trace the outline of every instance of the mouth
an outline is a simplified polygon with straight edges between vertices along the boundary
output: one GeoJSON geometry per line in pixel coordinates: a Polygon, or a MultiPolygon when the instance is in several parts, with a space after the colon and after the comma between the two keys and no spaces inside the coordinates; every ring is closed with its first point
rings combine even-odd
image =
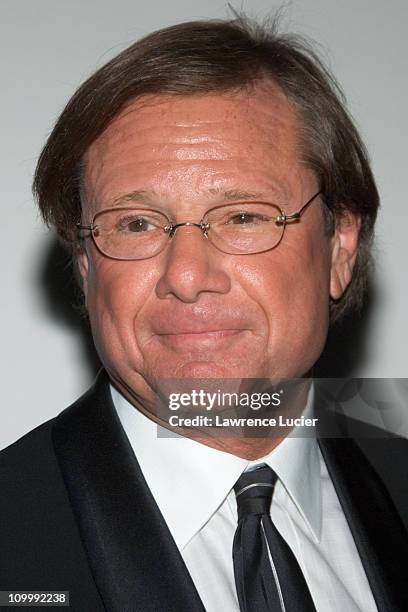
{"type": "Polygon", "coordinates": [[[169,348],[180,350],[203,349],[210,348],[214,350],[218,348],[226,348],[234,342],[240,336],[246,331],[242,329],[219,329],[215,330],[206,330],[194,332],[189,331],[173,333],[158,334],[159,341],[169,348]]]}

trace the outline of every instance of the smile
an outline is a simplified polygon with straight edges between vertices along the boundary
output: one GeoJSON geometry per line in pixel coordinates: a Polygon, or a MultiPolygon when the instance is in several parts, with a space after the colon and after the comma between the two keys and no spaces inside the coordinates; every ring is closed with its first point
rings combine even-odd
{"type": "Polygon", "coordinates": [[[170,348],[181,350],[182,349],[186,350],[204,348],[224,348],[233,343],[245,330],[239,329],[223,329],[219,330],[215,330],[198,332],[192,332],[168,334],[159,334],[158,336],[161,342],[170,348]]]}

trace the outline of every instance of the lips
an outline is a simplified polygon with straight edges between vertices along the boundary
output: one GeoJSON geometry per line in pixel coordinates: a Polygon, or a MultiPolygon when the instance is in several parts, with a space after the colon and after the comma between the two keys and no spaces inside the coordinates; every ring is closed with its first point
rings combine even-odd
{"type": "Polygon", "coordinates": [[[184,333],[158,334],[158,337],[161,342],[171,348],[188,350],[195,349],[201,349],[223,347],[228,346],[236,340],[237,336],[241,335],[245,330],[220,329],[222,330],[218,330],[206,331],[191,333],[192,332],[184,333]]]}
{"type": "Polygon", "coordinates": [[[152,318],[152,329],[154,334],[159,341],[170,348],[188,350],[223,347],[227,347],[253,327],[238,307],[223,307],[218,304],[196,305],[186,305],[179,308],[162,311],[152,318]]]}
{"type": "Polygon", "coordinates": [[[207,335],[222,336],[231,335],[237,332],[247,330],[252,328],[249,322],[237,308],[230,308],[198,307],[197,305],[188,310],[184,309],[172,310],[159,313],[151,319],[153,333],[160,336],[172,335],[193,336],[207,335]]]}

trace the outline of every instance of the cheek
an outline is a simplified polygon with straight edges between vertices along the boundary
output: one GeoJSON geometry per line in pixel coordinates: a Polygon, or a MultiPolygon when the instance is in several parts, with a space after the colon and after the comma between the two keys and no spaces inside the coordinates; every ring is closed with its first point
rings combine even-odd
{"type": "MultiPolygon", "coordinates": [[[[276,251],[255,256],[253,260],[242,261],[237,269],[237,275],[239,275],[247,293],[259,302],[264,308],[267,314],[274,315],[271,305],[283,303],[302,301],[306,298],[306,302],[318,300],[325,294],[328,299],[329,266],[323,246],[316,245],[305,249],[298,248],[285,248],[280,252],[276,251]]],[[[287,314],[291,311],[288,307],[287,314]]]]}
{"type": "Polygon", "coordinates": [[[328,323],[329,289],[330,268],[329,263],[329,248],[325,239],[299,243],[294,241],[280,245],[278,250],[256,256],[256,260],[245,262],[239,267],[242,287],[246,293],[258,306],[258,311],[262,312],[267,340],[266,349],[266,357],[270,364],[270,371],[277,374],[279,368],[289,375],[295,376],[311,367],[320,354],[326,338],[328,323]]]}
{"type": "Polygon", "coordinates": [[[140,261],[136,262],[117,261],[97,256],[92,259],[88,279],[88,288],[89,298],[96,308],[105,308],[109,311],[115,311],[118,317],[134,311],[138,304],[143,304],[147,294],[150,290],[154,273],[152,266],[140,261]]]}
{"type": "Polygon", "coordinates": [[[88,277],[88,288],[87,305],[95,342],[98,349],[104,352],[125,351],[125,346],[134,345],[134,335],[135,321],[154,290],[155,281],[155,274],[152,266],[142,262],[132,262],[112,261],[99,257],[94,257],[91,264],[88,277]]]}
{"type": "Polygon", "coordinates": [[[317,237],[314,241],[303,242],[301,252],[296,250],[296,258],[288,257],[288,265],[283,268],[286,281],[283,288],[284,296],[287,306],[287,313],[285,331],[285,335],[293,348],[297,352],[299,361],[304,363],[305,368],[310,368],[318,358],[323,348],[326,338],[328,326],[329,301],[330,263],[328,243],[323,237],[320,241],[317,237]]]}

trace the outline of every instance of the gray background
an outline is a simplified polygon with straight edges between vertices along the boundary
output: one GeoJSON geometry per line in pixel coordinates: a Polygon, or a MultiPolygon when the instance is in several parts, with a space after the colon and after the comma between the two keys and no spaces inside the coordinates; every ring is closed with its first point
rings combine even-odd
{"type": "MultiPolygon", "coordinates": [[[[228,16],[226,2],[211,0],[147,0],[0,0],[1,88],[1,253],[2,268],[1,365],[2,387],[0,449],[60,411],[86,389],[98,367],[83,325],[69,305],[73,292],[68,261],[56,245],[55,238],[43,226],[31,199],[30,186],[36,159],[56,117],[73,91],[87,75],[137,38],[155,29],[185,20],[228,16]]],[[[407,112],[408,4],[403,0],[304,0],[287,4],[285,23],[287,28],[308,35],[319,42],[321,54],[336,75],[346,93],[351,111],[368,145],[382,199],[377,235],[377,270],[363,318],[348,321],[340,333],[341,347],[333,340],[329,345],[326,368],[331,374],[373,377],[408,377],[406,354],[408,336],[406,318],[408,301],[406,276],[407,218],[407,112]]],[[[276,3],[260,0],[236,2],[232,5],[260,18],[276,7],[276,3]]]]}

